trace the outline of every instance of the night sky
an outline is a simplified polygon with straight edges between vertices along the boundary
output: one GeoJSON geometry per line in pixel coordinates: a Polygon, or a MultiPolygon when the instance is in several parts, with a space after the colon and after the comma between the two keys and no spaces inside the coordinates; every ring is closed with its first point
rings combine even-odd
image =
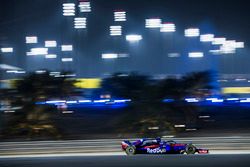
{"type": "Polygon", "coordinates": [[[14,53],[9,55],[1,55],[1,63],[13,65],[23,68],[28,71],[40,69],[49,69],[54,71],[62,69],[68,69],[76,71],[78,77],[99,77],[105,74],[120,71],[137,71],[147,74],[180,74],[193,71],[199,71],[212,69],[222,73],[250,73],[250,58],[248,52],[248,47],[250,43],[250,7],[246,0],[90,0],[92,8],[92,12],[86,15],[81,15],[87,17],[88,21],[87,30],[81,31],[76,31],[73,27],[73,18],[66,18],[62,16],[62,2],[78,2],[74,0],[0,0],[0,47],[10,46],[14,48],[14,53]],[[195,40],[189,40],[184,37],[184,28],[197,27],[201,29],[201,33],[214,33],[218,38],[222,36],[232,40],[245,41],[245,48],[232,55],[206,55],[207,47],[195,40]],[[71,56],[75,58],[75,63],[66,65],[60,62],[59,58],[55,60],[46,60],[42,57],[28,57],[25,55],[30,46],[26,46],[24,37],[30,35],[37,35],[40,43],[35,46],[43,47],[44,40],[57,40],[59,44],[74,44],[74,52],[69,55],[63,54],[57,50],[52,50],[51,53],[56,53],[59,57],[71,56]],[[145,18],[159,17],[165,22],[172,22],[176,24],[177,32],[172,35],[163,35],[157,31],[145,29],[145,18]],[[113,21],[113,11],[116,9],[122,9],[127,11],[127,22],[122,24],[124,29],[122,37],[114,38],[109,36],[109,26],[120,24],[113,21]],[[130,58],[109,61],[101,59],[101,54],[108,52],[129,53],[130,58]],[[125,35],[130,33],[137,33],[143,35],[143,40],[138,44],[128,44],[125,39],[125,35]],[[205,52],[205,57],[200,59],[191,59],[187,57],[187,52],[200,50],[205,52]],[[182,55],[178,58],[168,58],[166,53],[177,52],[182,55]]]}

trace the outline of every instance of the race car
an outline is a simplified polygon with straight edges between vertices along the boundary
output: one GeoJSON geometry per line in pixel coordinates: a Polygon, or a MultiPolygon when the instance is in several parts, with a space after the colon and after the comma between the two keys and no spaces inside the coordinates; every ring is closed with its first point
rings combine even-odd
{"type": "Polygon", "coordinates": [[[194,153],[203,154],[208,154],[209,152],[209,150],[207,149],[203,149],[195,147],[193,144],[178,143],[172,140],[168,141],[161,140],[161,138],[156,138],[154,139],[144,139],[136,140],[135,142],[131,142],[128,140],[123,141],[121,144],[122,150],[126,152],[127,155],[144,154],[196,154],[194,153]]]}

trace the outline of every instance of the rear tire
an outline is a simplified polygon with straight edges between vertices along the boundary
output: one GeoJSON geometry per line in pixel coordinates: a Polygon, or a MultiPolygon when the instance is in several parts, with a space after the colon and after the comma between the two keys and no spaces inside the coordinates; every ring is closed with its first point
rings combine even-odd
{"type": "Polygon", "coordinates": [[[194,145],[190,144],[188,144],[185,149],[185,153],[188,154],[195,154],[196,152],[196,147],[194,145]]]}
{"type": "Polygon", "coordinates": [[[136,149],[135,151],[135,147],[131,146],[128,146],[125,151],[127,155],[132,156],[130,155],[135,155],[136,149]]]}

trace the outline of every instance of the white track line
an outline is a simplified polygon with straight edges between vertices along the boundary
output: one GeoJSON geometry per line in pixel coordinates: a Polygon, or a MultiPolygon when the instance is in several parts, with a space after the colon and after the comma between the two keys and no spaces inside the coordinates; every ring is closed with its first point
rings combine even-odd
{"type": "MultiPolygon", "coordinates": [[[[0,159],[17,158],[38,158],[55,157],[70,157],[93,156],[123,156],[127,155],[123,152],[106,152],[101,153],[70,153],[52,154],[43,154],[25,155],[6,155],[0,156],[0,159]]],[[[219,150],[221,151],[216,150],[214,151],[210,151],[210,153],[208,154],[195,154],[199,156],[206,155],[231,155],[246,154],[250,154],[250,150],[237,150],[239,151],[233,150],[219,150]]],[[[187,155],[180,155],[183,156],[189,156],[187,155]]],[[[156,154],[155,156],[157,156],[156,154]]],[[[168,156],[167,154],[166,156],[168,156]]]]}
{"type": "Polygon", "coordinates": [[[111,153],[70,153],[54,154],[43,154],[27,155],[14,155],[0,156],[0,159],[11,158],[38,158],[55,157],[68,157],[85,156],[111,156],[126,155],[125,153],[121,152],[113,152],[111,153]]]}

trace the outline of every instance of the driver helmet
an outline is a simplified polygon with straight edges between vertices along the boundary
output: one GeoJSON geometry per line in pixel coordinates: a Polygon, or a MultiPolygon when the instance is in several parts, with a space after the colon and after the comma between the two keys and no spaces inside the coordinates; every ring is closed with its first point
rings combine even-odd
{"type": "Polygon", "coordinates": [[[157,143],[160,143],[161,142],[161,138],[159,137],[156,138],[157,143]]]}

